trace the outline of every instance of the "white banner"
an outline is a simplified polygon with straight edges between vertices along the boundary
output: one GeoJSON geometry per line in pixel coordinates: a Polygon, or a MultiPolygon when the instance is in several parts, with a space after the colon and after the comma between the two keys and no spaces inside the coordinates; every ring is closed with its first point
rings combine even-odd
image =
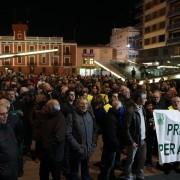
{"type": "Polygon", "coordinates": [[[154,112],[153,112],[156,130],[157,138],[158,142],[159,158],[159,162],[160,164],[178,161],[180,161],[180,112],[176,110],[154,110],[154,112]]]}

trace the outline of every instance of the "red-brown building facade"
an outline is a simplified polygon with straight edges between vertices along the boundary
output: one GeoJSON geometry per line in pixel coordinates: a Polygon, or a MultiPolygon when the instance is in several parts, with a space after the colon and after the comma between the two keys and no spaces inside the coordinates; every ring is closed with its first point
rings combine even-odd
{"type": "Polygon", "coordinates": [[[70,74],[75,73],[76,69],[77,59],[77,43],[63,42],[63,37],[35,37],[27,36],[28,26],[25,24],[14,24],[12,26],[13,32],[13,36],[0,36],[0,54],[12,54],[28,52],[45,50],[54,49],[58,49],[57,52],[41,54],[25,56],[20,56],[13,58],[0,59],[0,71],[2,72],[8,69],[15,71],[20,71],[24,73],[37,73],[35,74],[43,73],[48,74],[55,73],[66,74],[70,74]]]}

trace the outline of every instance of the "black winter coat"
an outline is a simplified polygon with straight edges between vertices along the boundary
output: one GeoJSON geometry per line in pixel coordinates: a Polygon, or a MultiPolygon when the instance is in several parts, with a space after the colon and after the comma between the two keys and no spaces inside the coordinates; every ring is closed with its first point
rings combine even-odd
{"type": "MultiPolygon", "coordinates": [[[[131,145],[135,142],[137,144],[141,144],[141,121],[139,112],[138,112],[136,107],[135,104],[130,104],[127,108],[127,110],[125,116],[126,128],[125,126],[126,134],[126,143],[127,145],[131,145]]],[[[145,124],[145,129],[147,130],[146,117],[145,110],[143,109],[144,118],[145,124]]],[[[145,132],[147,133],[147,131],[145,132]]],[[[147,138],[147,135],[146,136],[147,138]]]]}
{"type": "Polygon", "coordinates": [[[66,124],[65,119],[63,114],[60,111],[54,114],[48,114],[40,116],[41,118],[40,122],[37,121],[37,130],[34,137],[37,142],[37,145],[40,158],[46,158],[46,157],[59,162],[63,160],[64,154],[64,150],[66,131],[66,124]]]}
{"type": "Polygon", "coordinates": [[[4,125],[0,125],[0,177],[11,177],[11,176],[15,177],[17,174],[17,143],[15,135],[12,128],[7,124],[2,124],[4,125]]]}
{"type": "Polygon", "coordinates": [[[121,117],[119,117],[119,110],[113,109],[115,108],[110,108],[110,109],[107,114],[105,118],[103,130],[103,136],[104,144],[109,150],[113,152],[120,151],[122,148],[124,144],[124,132],[125,134],[124,128],[122,124],[120,121],[120,118],[121,118],[122,121],[124,121],[124,117],[121,117]]]}

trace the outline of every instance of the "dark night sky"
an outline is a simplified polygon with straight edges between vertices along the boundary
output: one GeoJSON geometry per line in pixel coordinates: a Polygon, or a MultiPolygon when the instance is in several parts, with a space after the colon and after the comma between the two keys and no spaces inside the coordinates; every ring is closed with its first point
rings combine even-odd
{"type": "Polygon", "coordinates": [[[77,1],[79,0],[67,1],[63,2],[62,0],[58,2],[59,3],[50,0],[48,4],[44,3],[43,4],[39,3],[34,4],[34,7],[31,3],[30,5],[26,4],[27,7],[17,7],[4,8],[4,6],[0,6],[0,35],[8,35],[12,33],[11,28],[11,23],[22,22],[28,22],[29,28],[28,35],[33,36],[63,36],[65,40],[74,40],[78,43],[83,44],[99,44],[108,43],[111,33],[111,29],[115,27],[121,27],[135,24],[134,23],[134,10],[135,0],[97,0],[95,1],[91,0],[77,1]]]}

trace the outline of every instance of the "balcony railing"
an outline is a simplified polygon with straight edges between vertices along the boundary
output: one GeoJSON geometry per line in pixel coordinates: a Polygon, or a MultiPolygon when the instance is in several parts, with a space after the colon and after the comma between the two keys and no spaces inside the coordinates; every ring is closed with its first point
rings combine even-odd
{"type": "Polygon", "coordinates": [[[180,0],[168,0],[168,3],[172,3],[177,2],[180,0]]]}
{"type": "Polygon", "coordinates": [[[27,37],[26,41],[27,40],[32,41],[44,41],[57,42],[63,42],[63,38],[61,37],[27,37]]]}
{"type": "Polygon", "coordinates": [[[0,36],[0,40],[4,41],[2,40],[6,41],[9,40],[10,41],[14,40],[13,37],[14,36],[0,36]]]}
{"type": "Polygon", "coordinates": [[[177,23],[173,24],[172,24],[168,26],[168,30],[175,30],[180,29],[180,22],[177,23]]]}
{"type": "Polygon", "coordinates": [[[82,56],[85,57],[94,57],[96,55],[93,53],[83,53],[82,56]]]}
{"type": "Polygon", "coordinates": [[[135,35],[134,38],[134,40],[138,40],[142,39],[142,35],[140,33],[139,35],[135,35]]]}
{"type": "Polygon", "coordinates": [[[180,15],[180,8],[176,8],[178,9],[172,9],[174,10],[171,9],[168,14],[168,16],[175,16],[180,15]]]}
{"type": "Polygon", "coordinates": [[[168,39],[167,43],[170,44],[180,44],[180,37],[176,37],[178,38],[168,39]]]}

